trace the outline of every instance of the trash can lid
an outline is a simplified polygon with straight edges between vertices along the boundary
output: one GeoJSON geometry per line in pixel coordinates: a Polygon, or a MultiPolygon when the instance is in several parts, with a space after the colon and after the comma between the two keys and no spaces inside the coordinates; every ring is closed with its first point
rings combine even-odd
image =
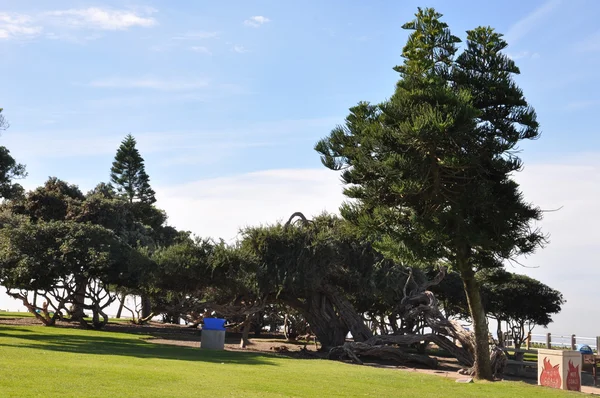
{"type": "Polygon", "coordinates": [[[226,330],[224,325],[226,321],[225,319],[215,318],[204,318],[204,321],[203,330],[226,330]]]}

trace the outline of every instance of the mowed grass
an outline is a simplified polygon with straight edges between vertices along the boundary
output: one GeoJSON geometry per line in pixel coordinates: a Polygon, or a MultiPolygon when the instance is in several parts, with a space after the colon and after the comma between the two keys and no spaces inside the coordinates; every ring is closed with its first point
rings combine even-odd
{"type": "Polygon", "coordinates": [[[27,312],[14,312],[0,311],[0,319],[15,318],[27,318],[34,317],[33,313],[27,312]]]}
{"type": "MultiPolygon", "coordinates": [[[[28,318],[33,318],[35,315],[30,312],[18,312],[0,311],[0,319],[28,318]]],[[[130,322],[130,318],[122,318],[118,319],[114,318],[109,318],[109,323],[126,323],[130,322]]],[[[90,322],[92,321],[92,317],[83,318],[90,322]]]]}
{"type": "Polygon", "coordinates": [[[145,336],[84,330],[35,326],[26,327],[0,326],[0,397],[34,397],[217,397],[336,397],[370,396],[375,397],[552,397],[575,396],[574,394],[513,382],[462,384],[443,377],[394,370],[352,365],[326,360],[299,360],[247,352],[208,351],[195,348],[161,345],[146,341],[145,336]]]}

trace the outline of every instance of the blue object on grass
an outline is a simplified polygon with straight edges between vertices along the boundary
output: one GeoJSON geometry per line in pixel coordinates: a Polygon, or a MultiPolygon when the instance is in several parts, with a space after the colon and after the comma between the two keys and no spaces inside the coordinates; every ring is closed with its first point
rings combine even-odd
{"type": "Polygon", "coordinates": [[[226,330],[224,325],[226,321],[225,319],[215,318],[204,318],[204,321],[203,330],[226,330]]]}

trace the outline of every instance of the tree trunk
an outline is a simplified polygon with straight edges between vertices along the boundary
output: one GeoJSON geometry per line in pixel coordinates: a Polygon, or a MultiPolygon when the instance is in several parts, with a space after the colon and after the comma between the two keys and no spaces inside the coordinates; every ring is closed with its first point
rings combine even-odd
{"type": "Polygon", "coordinates": [[[74,297],[73,300],[73,309],[71,313],[71,319],[74,321],[84,322],[85,313],[84,312],[85,301],[85,297],[87,285],[87,278],[78,275],[75,279],[75,284],[76,284],[74,297]]]}
{"type": "Polygon", "coordinates": [[[504,342],[503,340],[504,338],[501,327],[501,321],[499,320],[497,320],[497,334],[498,346],[500,347],[504,347],[504,342]]]}
{"type": "Polygon", "coordinates": [[[242,336],[240,344],[240,348],[245,348],[250,344],[249,339],[249,334],[251,327],[251,316],[247,315],[245,320],[243,326],[242,336]]]}
{"type": "Polygon", "coordinates": [[[327,351],[333,347],[339,346],[344,344],[349,330],[345,323],[341,321],[332,304],[328,297],[324,294],[315,292],[307,298],[307,302],[301,302],[295,298],[291,297],[286,298],[280,297],[290,307],[300,312],[304,317],[310,326],[317,339],[321,344],[321,351],[327,351]]]}
{"type": "Polygon", "coordinates": [[[480,292],[479,284],[475,278],[475,274],[467,261],[463,261],[458,267],[463,281],[463,284],[466,295],[471,317],[473,321],[473,326],[475,338],[474,355],[475,362],[474,366],[475,374],[474,376],[479,379],[489,380],[493,380],[490,358],[489,341],[489,332],[480,292]]]}
{"type": "Polygon", "coordinates": [[[254,331],[254,336],[258,338],[261,335],[262,329],[264,325],[264,319],[263,314],[264,313],[260,312],[256,315],[256,323],[254,331]]]}
{"type": "Polygon", "coordinates": [[[142,318],[144,319],[148,318],[151,314],[152,311],[150,299],[146,296],[142,296],[141,298],[142,302],[142,318]]]}
{"type": "Polygon", "coordinates": [[[120,319],[124,305],[126,297],[126,294],[124,293],[123,292],[119,299],[119,305],[118,310],[116,315],[116,319],[120,319]]]}
{"type": "Polygon", "coordinates": [[[388,318],[390,324],[391,330],[392,328],[392,333],[396,334],[398,331],[398,323],[397,325],[398,320],[395,314],[394,315],[393,313],[389,315],[388,318]]]}
{"type": "Polygon", "coordinates": [[[326,286],[325,290],[327,295],[335,307],[339,316],[349,329],[353,337],[354,341],[359,342],[365,341],[371,338],[373,334],[369,328],[368,328],[363,319],[356,311],[350,302],[332,287],[326,286]]]}

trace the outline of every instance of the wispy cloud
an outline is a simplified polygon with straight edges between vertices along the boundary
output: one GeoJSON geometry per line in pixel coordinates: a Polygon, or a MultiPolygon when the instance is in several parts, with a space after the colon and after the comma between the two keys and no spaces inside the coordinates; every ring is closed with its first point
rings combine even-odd
{"type": "Polygon", "coordinates": [[[245,53],[250,52],[244,46],[240,45],[233,45],[235,46],[231,49],[235,52],[240,53],[245,53]]]}
{"type": "Polygon", "coordinates": [[[196,32],[189,32],[185,34],[174,36],[171,38],[174,40],[200,40],[205,39],[218,38],[219,37],[219,33],[214,31],[200,31],[196,32]]]}
{"type": "Polygon", "coordinates": [[[250,27],[257,28],[266,23],[270,22],[270,19],[266,17],[262,16],[253,16],[248,19],[244,21],[244,25],[250,27]]]}
{"type": "Polygon", "coordinates": [[[599,31],[592,34],[577,44],[576,43],[575,49],[579,52],[593,52],[600,51],[600,31],[599,31]]]}
{"type": "Polygon", "coordinates": [[[156,25],[157,21],[149,15],[157,11],[147,8],[142,10],[114,9],[94,7],[88,8],[47,11],[35,14],[0,13],[0,39],[28,39],[39,37],[77,42],[99,38],[98,34],[89,34],[89,31],[120,31],[135,27],[151,27],[156,25]],[[88,31],[84,36],[72,34],[73,31],[88,31]]]}
{"type": "Polygon", "coordinates": [[[35,23],[32,17],[23,14],[9,13],[0,13],[0,39],[8,40],[9,39],[27,39],[35,37],[42,33],[43,27],[35,23]]]}
{"type": "Polygon", "coordinates": [[[149,89],[167,91],[187,91],[201,89],[207,87],[209,84],[208,80],[204,79],[162,79],[153,77],[127,78],[115,77],[113,78],[106,78],[92,81],[88,84],[93,87],[102,88],[114,88],[137,89],[149,89]]]}
{"type": "Polygon", "coordinates": [[[191,50],[198,53],[208,55],[212,55],[212,53],[207,47],[203,46],[194,46],[190,47],[190,51],[191,50]]]}
{"type": "Polygon", "coordinates": [[[566,109],[569,110],[578,110],[587,109],[591,107],[596,107],[600,106],[600,100],[583,100],[579,101],[575,101],[568,104],[567,103],[566,109]]]}
{"type": "Polygon", "coordinates": [[[514,60],[525,59],[536,59],[540,58],[540,54],[536,52],[524,51],[520,51],[522,52],[512,53],[507,53],[506,55],[510,58],[514,60]]]}
{"type": "Polygon", "coordinates": [[[512,25],[509,29],[504,38],[511,45],[517,42],[540,23],[547,16],[560,5],[562,0],[549,0],[529,14],[512,25]]]}
{"type": "Polygon", "coordinates": [[[74,9],[51,11],[44,13],[44,16],[51,21],[67,27],[76,28],[107,30],[125,30],[134,27],[151,27],[157,24],[155,19],[146,15],[139,15],[136,12],[128,10],[116,10],[91,7],[83,9],[74,9]]]}

